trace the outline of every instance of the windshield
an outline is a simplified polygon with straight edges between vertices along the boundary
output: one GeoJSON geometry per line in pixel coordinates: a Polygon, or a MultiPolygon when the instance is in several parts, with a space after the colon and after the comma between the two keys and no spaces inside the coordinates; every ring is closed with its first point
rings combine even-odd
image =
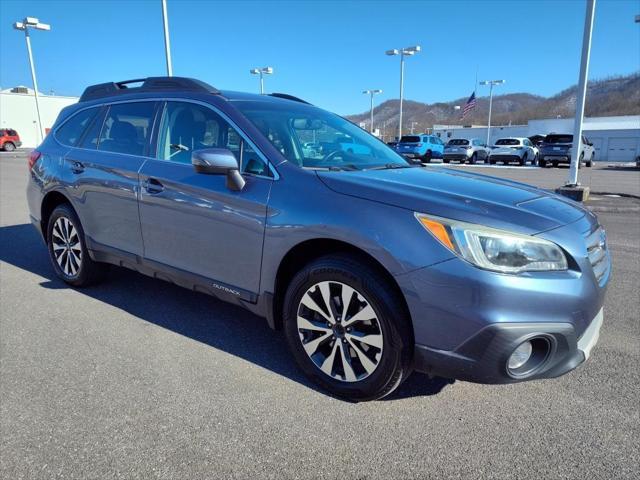
{"type": "Polygon", "coordinates": [[[305,168],[340,170],[356,170],[374,168],[388,168],[409,167],[408,163],[384,143],[347,120],[323,110],[306,104],[295,102],[235,101],[234,105],[248,118],[289,161],[305,168]]]}
{"type": "Polygon", "coordinates": [[[548,135],[544,141],[544,143],[549,144],[551,144],[572,143],[573,139],[573,135],[548,135]]]}
{"type": "Polygon", "coordinates": [[[463,139],[452,139],[447,143],[447,147],[448,146],[469,145],[469,140],[463,139]]]}
{"type": "Polygon", "coordinates": [[[400,140],[400,143],[419,143],[421,140],[419,136],[402,136],[400,140]]]}
{"type": "Polygon", "coordinates": [[[496,141],[495,145],[502,145],[515,146],[520,145],[520,140],[516,139],[500,139],[496,141]]]}

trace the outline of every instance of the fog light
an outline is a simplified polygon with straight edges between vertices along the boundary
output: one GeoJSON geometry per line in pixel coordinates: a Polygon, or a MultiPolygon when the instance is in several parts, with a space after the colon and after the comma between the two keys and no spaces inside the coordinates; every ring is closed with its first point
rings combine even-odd
{"type": "Polygon", "coordinates": [[[532,355],[533,347],[531,341],[526,341],[519,345],[514,351],[511,355],[508,361],[508,368],[511,370],[515,370],[525,365],[532,355]]]}

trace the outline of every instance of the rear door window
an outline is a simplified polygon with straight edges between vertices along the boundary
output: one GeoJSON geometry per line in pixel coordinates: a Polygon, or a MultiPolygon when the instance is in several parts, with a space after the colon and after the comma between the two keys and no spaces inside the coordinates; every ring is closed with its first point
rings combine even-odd
{"type": "Polygon", "coordinates": [[[97,150],[141,156],[147,155],[149,139],[153,122],[156,106],[156,102],[131,102],[111,105],[102,129],[97,150]]]}
{"type": "Polygon", "coordinates": [[[55,138],[64,145],[71,146],[75,146],[90,123],[97,113],[99,109],[98,107],[83,110],[74,115],[63,124],[55,133],[55,138]]]}

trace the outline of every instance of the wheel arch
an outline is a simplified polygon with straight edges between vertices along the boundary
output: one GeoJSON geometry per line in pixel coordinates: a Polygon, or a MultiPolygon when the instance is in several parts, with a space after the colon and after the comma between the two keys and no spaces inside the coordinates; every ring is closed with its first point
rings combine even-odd
{"type": "Polygon", "coordinates": [[[391,273],[385,268],[383,264],[368,252],[352,244],[340,240],[320,238],[306,240],[292,247],[283,257],[278,267],[274,284],[273,301],[271,307],[270,326],[277,330],[282,329],[282,316],[284,299],[288,285],[295,274],[305,265],[318,258],[333,254],[347,254],[366,264],[382,276],[398,297],[408,317],[410,318],[410,312],[404,296],[399,285],[391,273]]]}
{"type": "Polygon", "coordinates": [[[43,198],[41,205],[41,211],[40,222],[42,234],[46,243],[47,239],[47,229],[50,216],[55,209],[57,207],[62,204],[67,204],[77,213],[77,212],[73,206],[71,200],[64,194],[57,190],[54,190],[47,193],[43,198]]]}

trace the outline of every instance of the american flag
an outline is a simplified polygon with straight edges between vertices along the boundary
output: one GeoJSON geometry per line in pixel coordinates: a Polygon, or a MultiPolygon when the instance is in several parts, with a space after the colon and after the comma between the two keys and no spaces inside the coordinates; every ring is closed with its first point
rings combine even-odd
{"type": "Polygon", "coordinates": [[[462,114],[461,119],[464,119],[467,114],[473,109],[476,107],[476,100],[475,91],[474,91],[469,98],[464,106],[462,114]]]}

